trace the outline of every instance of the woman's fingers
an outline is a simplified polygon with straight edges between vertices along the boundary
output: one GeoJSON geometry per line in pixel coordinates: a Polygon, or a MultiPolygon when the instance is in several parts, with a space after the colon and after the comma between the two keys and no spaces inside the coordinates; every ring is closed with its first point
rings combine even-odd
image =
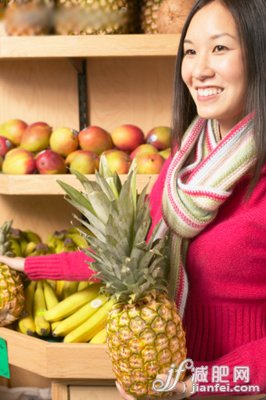
{"type": "Polygon", "coordinates": [[[120,394],[124,400],[134,400],[136,399],[132,396],[127,394],[117,381],[115,383],[118,390],[120,394]]]}

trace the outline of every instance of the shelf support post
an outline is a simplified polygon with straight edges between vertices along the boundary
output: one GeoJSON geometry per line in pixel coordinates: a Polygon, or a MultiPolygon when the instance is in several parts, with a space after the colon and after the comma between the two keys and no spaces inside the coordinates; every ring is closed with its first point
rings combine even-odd
{"type": "Polygon", "coordinates": [[[88,126],[90,122],[89,120],[88,109],[88,104],[87,77],[87,70],[86,59],[70,59],[70,61],[72,65],[75,69],[77,73],[77,80],[78,98],[79,120],[79,130],[81,130],[88,126]]]}

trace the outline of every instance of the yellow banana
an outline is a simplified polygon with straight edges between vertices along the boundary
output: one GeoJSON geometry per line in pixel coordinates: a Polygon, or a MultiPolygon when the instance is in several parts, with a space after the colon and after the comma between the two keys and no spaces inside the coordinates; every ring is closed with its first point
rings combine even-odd
{"type": "Polygon", "coordinates": [[[34,294],[34,320],[36,328],[36,333],[41,336],[47,336],[50,332],[50,324],[45,320],[44,315],[46,311],[46,307],[43,289],[42,281],[38,281],[37,284],[37,288],[34,294]]]}
{"type": "Polygon", "coordinates": [[[93,338],[99,331],[103,329],[106,325],[108,314],[114,304],[114,300],[110,300],[101,307],[101,308],[82,324],[78,327],[65,336],[64,342],[68,343],[79,342],[87,342],[93,338]]]}
{"type": "Polygon", "coordinates": [[[72,294],[77,292],[78,284],[78,282],[76,281],[65,281],[64,284],[62,296],[63,298],[64,299],[72,294]]]}
{"type": "Polygon", "coordinates": [[[56,328],[61,322],[62,321],[54,321],[56,322],[52,322],[51,325],[52,335],[53,333],[56,328]]]}
{"type": "Polygon", "coordinates": [[[60,302],[54,307],[45,313],[45,319],[50,322],[58,321],[70,315],[76,311],[85,304],[94,298],[98,295],[101,284],[100,283],[96,283],[81,291],[75,293],[60,302]]]}
{"type": "Polygon", "coordinates": [[[103,329],[96,334],[90,341],[91,344],[102,344],[106,343],[107,335],[107,331],[105,327],[104,329],[103,329]]]}
{"type": "Polygon", "coordinates": [[[60,322],[56,328],[53,333],[54,336],[64,336],[78,327],[87,320],[91,316],[101,307],[107,302],[108,298],[106,295],[99,295],[92,300],[87,304],[86,304],[74,313],[67,318],[60,322]]]}
{"type": "Polygon", "coordinates": [[[26,254],[26,248],[28,244],[28,242],[23,238],[19,240],[21,251],[21,253],[22,257],[28,256],[26,254]]]}
{"type": "Polygon", "coordinates": [[[26,230],[28,231],[23,231],[22,234],[28,242],[33,242],[37,244],[42,242],[42,241],[39,235],[34,232],[30,230],[26,230]]]}
{"type": "Polygon", "coordinates": [[[62,300],[63,298],[63,293],[65,281],[63,280],[57,280],[56,283],[55,289],[56,295],[59,300],[62,300]]]}
{"type": "Polygon", "coordinates": [[[78,284],[77,292],[78,291],[82,290],[84,289],[91,285],[91,282],[87,281],[80,281],[78,284]]]}
{"type": "Polygon", "coordinates": [[[68,233],[67,236],[68,237],[72,239],[75,244],[78,248],[87,248],[88,246],[88,244],[85,238],[80,235],[80,234],[76,232],[77,233],[68,233]]]}
{"type": "Polygon", "coordinates": [[[56,286],[56,282],[57,281],[48,279],[46,280],[54,290],[55,292],[56,286]]]}
{"type": "Polygon", "coordinates": [[[12,253],[14,253],[14,256],[19,257],[23,256],[22,255],[21,249],[19,241],[13,238],[10,238],[10,245],[12,253]]]}
{"type": "Polygon", "coordinates": [[[44,280],[43,283],[44,296],[45,298],[46,307],[48,310],[54,307],[59,302],[54,290],[47,281],[44,280]]]}
{"type": "Polygon", "coordinates": [[[24,309],[27,314],[27,315],[19,319],[18,323],[19,331],[25,334],[30,335],[34,335],[35,331],[35,325],[33,317],[33,303],[34,295],[36,287],[36,283],[35,281],[31,281],[25,290],[25,302],[24,309]]]}
{"type": "Polygon", "coordinates": [[[32,242],[28,242],[26,245],[26,247],[24,251],[24,255],[26,256],[30,256],[36,249],[36,243],[32,242]]]}

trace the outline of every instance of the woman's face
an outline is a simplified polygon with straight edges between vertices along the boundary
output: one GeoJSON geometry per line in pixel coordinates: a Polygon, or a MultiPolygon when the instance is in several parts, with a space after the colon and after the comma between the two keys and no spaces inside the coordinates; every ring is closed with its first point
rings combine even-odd
{"type": "Polygon", "coordinates": [[[184,43],[184,57],[182,63],[182,77],[189,90],[197,108],[198,115],[203,118],[210,119],[217,119],[220,125],[221,134],[224,136],[243,116],[246,92],[246,84],[244,63],[244,59],[235,23],[233,18],[229,11],[218,1],[214,1],[197,12],[192,19],[187,31],[184,43]]]}

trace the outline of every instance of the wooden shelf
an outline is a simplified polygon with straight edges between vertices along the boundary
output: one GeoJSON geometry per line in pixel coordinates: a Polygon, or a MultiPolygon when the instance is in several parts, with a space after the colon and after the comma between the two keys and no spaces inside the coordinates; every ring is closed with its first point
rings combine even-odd
{"type": "Polygon", "coordinates": [[[0,36],[0,59],[21,59],[44,58],[63,58],[67,57],[74,58],[107,57],[136,57],[165,56],[176,56],[180,35],[174,34],[131,34],[129,35],[99,35],[77,36],[34,36],[16,37],[0,36]]]}
{"type": "MultiPolygon", "coordinates": [[[[57,180],[61,180],[81,190],[81,185],[74,175],[69,174],[53,175],[10,175],[0,174],[0,194],[3,195],[61,195],[65,194],[57,182],[57,180]]],[[[149,192],[157,177],[157,175],[137,175],[137,186],[140,192],[147,183],[149,192]]],[[[120,175],[122,181],[123,183],[128,175],[120,175]]],[[[88,175],[89,178],[95,180],[95,175],[88,175]]]]}
{"type": "Polygon", "coordinates": [[[87,343],[57,343],[49,342],[36,338],[25,335],[7,328],[0,328],[0,337],[7,341],[9,364],[34,373],[47,378],[60,379],[114,379],[111,362],[108,355],[106,345],[94,345],[87,343]]]}

